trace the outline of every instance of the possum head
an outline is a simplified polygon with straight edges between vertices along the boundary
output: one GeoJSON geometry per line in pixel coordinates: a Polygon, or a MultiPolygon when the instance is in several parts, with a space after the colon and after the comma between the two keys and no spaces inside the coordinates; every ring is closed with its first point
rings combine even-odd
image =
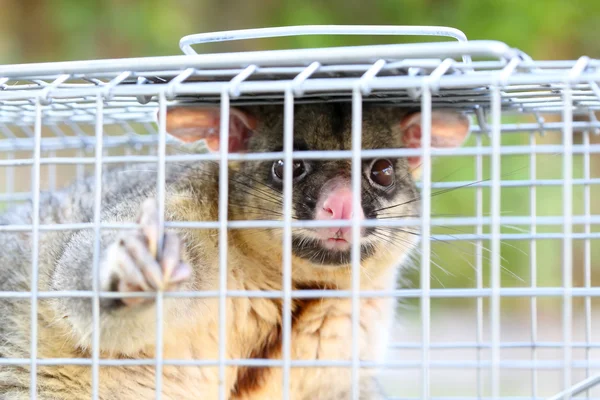
{"type": "MultiPolygon", "coordinates": [[[[419,195],[413,182],[419,177],[420,157],[407,157],[363,158],[361,168],[361,203],[355,206],[352,201],[351,159],[304,159],[300,156],[293,160],[293,186],[292,219],[297,220],[350,221],[355,214],[361,219],[397,219],[419,217],[419,195]]],[[[284,160],[242,161],[230,174],[230,218],[237,220],[283,220],[283,194],[284,160]]],[[[351,150],[352,109],[350,104],[338,104],[296,105],[294,110],[293,139],[295,151],[351,150]]],[[[282,151],[284,126],[283,107],[278,105],[256,107],[230,108],[229,152],[257,153],[282,151]]],[[[362,149],[420,148],[421,144],[421,114],[396,108],[364,105],[362,123],[362,149]]],[[[294,228],[292,234],[292,251],[294,256],[317,266],[346,266],[351,263],[352,234],[349,226],[335,226],[324,228],[294,228]]],[[[186,143],[204,139],[212,150],[219,150],[220,109],[211,107],[171,107],[167,112],[167,132],[186,143]]],[[[399,258],[414,248],[419,233],[412,228],[367,227],[361,229],[361,257],[364,261],[382,251],[396,253],[399,258]]],[[[431,124],[431,147],[453,147],[461,145],[469,131],[469,121],[463,114],[447,110],[433,110],[431,124]]],[[[252,237],[259,242],[281,244],[282,230],[264,229],[252,233],[252,237]]]]}

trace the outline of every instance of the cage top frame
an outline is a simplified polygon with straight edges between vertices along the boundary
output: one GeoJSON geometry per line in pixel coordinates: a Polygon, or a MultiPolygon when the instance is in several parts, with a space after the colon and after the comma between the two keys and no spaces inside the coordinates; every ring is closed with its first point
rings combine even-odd
{"type": "MultiPolygon", "coordinates": [[[[478,115],[479,131],[486,131],[485,114],[490,105],[491,86],[502,87],[502,109],[507,112],[540,114],[561,112],[562,91],[568,84],[573,89],[574,113],[591,115],[600,108],[600,61],[584,57],[571,61],[535,61],[526,54],[499,41],[469,41],[464,33],[454,28],[413,26],[327,26],[312,25],[218,32],[186,36],[179,41],[184,55],[154,57],[23,64],[0,66],[0,133],[7,139],[15,139],[14,128],[27,130],[34,122],[36,100],[43,104],[44,124],[57,128],[68,123],[83,126],[94,124],[97,96],[104,98],[104,124],[154,123],[158,97],[162,92],[169,101],[219,104],[222,93],[227,92],[232,104],[281,103],[285,90],[292,90],[296,102],[347,101],[355,89],[360,89],[366,101],[379,102],[401,107],[419,107],[421,89],[426,85],[432,89],[434,106],[458,108],[478,115]],[[200,43],[296,35],[422,35],[451,37],[456,41],[260,51],[196,54],[192,46],[200,43]]],[[[587,126],[599,130],[600,126],[593,117],[587,126]]]]}

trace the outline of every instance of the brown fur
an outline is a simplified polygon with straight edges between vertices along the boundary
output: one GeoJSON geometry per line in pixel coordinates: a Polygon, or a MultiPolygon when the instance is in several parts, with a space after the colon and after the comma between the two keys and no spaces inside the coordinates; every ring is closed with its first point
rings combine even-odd
{"type": "MultiPolygon", "coordinates": [[[[291,353],[293,360],[351,360],[352,336],[352,300],[345,298],[295,299],[292,305],[291,353]]],[[[214,298],[169,298],[164,300],[163,357],[168,360],[219,360],[219,301],[214,298]]],[[[278,299],[231,297],[226,298],[226,359],[281,359],[282,325],[282,302],[278,299]]],[[[229,290],[282,290],[281,230],[243,229],[228,232],[227,282],[229,290]]],[[[56,298],[39,300],[38,329],[38,358],[85,358],[91,355],[91,300],[56,298]]],[[[72,232],[49,232],[41,234],[39,290],[90,290],[94,231],[72,232]]],[[[152,360],[155,356],[155,304],[116,308],[113,300],[101,301],[101,358],[152,360]]],[[[217,221],[218,169],[214,162],[170,165],[167,171],[166,219],[170,221],[217,221]]],[[[230,165],[229,219],[281,219],[281,194],[268,180],[271,162],[244,162],[230,165]]],[[[105,171],[103,176],[102,221],[134,221],[142,201],[155,195],[153,165],[105,171]]],[[[351,114],[349,106],[296,106],[295,138],[302,139],[309,149],[328,150],[350,149],[351,114]]],[[[395,285],[398,271],[415,245],[417,235],[399,230],[382,230],[379,236],[370,240],[377,251],[361,262],[360,285],[362,290],[391,290],[395,285]]],[[[185,244],[182,257],[193,269],[191,278],[180,287],[184,290],[217,290],[219,281],[218,231],[183,228],[177,231],[185,244]]],[[[344,367],[295,367],[290,370],[290,392],[292,400],[340,400],[350,397],[351,370],[344,367]]],[[[155,371],[153,365],[101,366],[98,392],[102,400],[154,399],[155,371]]],[[[361,298],[358,342],[361,360],[377,361],[384,357],[394,304],[391,298],[361,298]]],[[[265,400],[282,398],[282,368],[226,366],[225,392],[229,400],[265,400]]],[[[180,366],[164,364],[162,394],[164,399],[217,399],[219,374],[217,366],[180,366]]],[[[38,366],[38,394],[40,399],[87,399],[91,392],[91,369],[87,365],[38,366]]],[[[41,223],[90,222],[93,215],[93,187],[90,179],[42,199],[41,223]]],[[[6,232],[0,234],[0,290],[29,290],[31,245],[29,238],[6,232]]],[[[0,299],[0,354],[4,357],[29,357],[29,301],[0,299]]],[[[351,290],[350,265],[326,266],[293,254],[292,261],[292,285],[295,290],[320,288],[351,290]]],[[[363,148],[390,148],[403,146],[398,126],[403,114],[396,110],[364,107],[363,148]]],[[[404,158],[395,162],[398,186],[389,197],[376,195],[363,178],[363,201],[374,201],[377,208],[405,202],[395,213],[418,214],[418,196],[404,158]]],[[[258,118],[259,124],[248,145],[250,151],[272,150],[282,143],[283,126],[280,107],[246,109],[258,118]]],[[[329,178],[349,173],[349,161],[329,160],[313,166],[316,172],[294,187],[294,216],[299,219],[304,195],[317,191],[329,178]]],[[[29,383],[28,366],[0,366],[0,400],[28,399],[29,383]]],[[[360,399],[370,400],[383,398],[372,381],[376,370],[360,369],[360,399]]],[[[31,208],[24,206],[3,217],[2,224],[31,223],[31,208]]],[[[102,231],[101,249],[106,249],[115,239],[116,232],[102,231]]],[[[307,234],[299,228],[294,234],[307,234]]],[[[107,281],[102,289],[110,290],[107,281]]],[[[390,213],[379,212],[377,218],[390,213]]]]}

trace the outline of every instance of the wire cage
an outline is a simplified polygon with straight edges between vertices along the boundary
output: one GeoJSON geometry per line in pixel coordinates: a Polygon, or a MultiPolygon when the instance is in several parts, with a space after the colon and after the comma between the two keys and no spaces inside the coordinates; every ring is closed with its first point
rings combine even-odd
{"type": "MultiPolygon", "coordinates": [[[[420,108],[425,122],[435,106],[465,111],[471,119],[471,135],[463,147],[452,149],[431,148],[426,138],[423,148],[360,151],[361,124],[353,125],[353,150],[307,154],[302,157],[346,158],[359,165],[362,157],[422,157],[423,176],[420,182],[422,216],[414,221],[372,221],[373,225],[388,223],[421,227],[416,270],[406,272],[408,278],[390,292],[358,292],[358,251],[353,248],[352,291],[292,291],[290,284],[291,258],[284,258],[282,291],[219,291],[188,296],[217,296],[221,307],[229,296],[277,297],[283,299],[283,346],[289,343],[291,298],[334,296],[351,298],[358,313],[358,298],[389,296],[400,300],[388,355],[380,367],[379,381],[389,399],[483,399],[600,398],[598,368],[594,302],[599,295],[592,272],[597,267],[599,208],[592,200],[600,182],[598,158],[600,124],[595,117],[600,108],[600,61],[584,57],[574,61],[535,61],[522,52],[498,41],[469,41],[459,30],[437,27],[306,26],[211,33],[184,37],[179,44],[185,55],[134,59],[102,60],[0,66],[0,144],[3,192],[0,199],[4,208],[27,202],[33,203],[33,224],[0,225],[2,233],[32,233],[32,292],[0,291],[1,299],[31,299],[31,338],[38,334],[38,299],[85,295],[94,299],[93,351],[88,359],[37,358],[37,341],[32,340],[30,358],[0,357],[0,370],[17,364],[31,368],[30,397],[36,398],[37,367],[64,364],[89,366],[93,377],[92,398],[98,398],[98,368],[136,362],[131,360],[101,358],[98,348],[99,299],[112,294],[101,292],[47,292],[38,290],[39,235],[54,230],[91,230],[98,236],[107,226],[100,223],[99,200],[94,204],[94,221],[60,225],[40,223],[40,191],[52,191],[91,174],[99,185],[102,169],[116,164],[156,163],[159,208],[164,207],[166,163],[207,159],[220,162],[222,186],[227,183],[226,164],[233,160],[288,160],[297,156],[288,145],[278,153],[228,154],[226,147],[215,153],[180,154],[170,152],[170,140],[159,117],[171,103],[220,104],[222,121],[228,121],[229,105],[277,103],[288,109],[299,103],[352,102],[355,121],[361,121],[361,104],[378,103],[404,108],[420,108]],[[197,54],[192,46],[208,42],[304,34],[405,35],[447,36],[457,41],[213,54],[197,54]]],[[[275,226],[288,235],[299,223],[291,220],[291,203],[284,200],[283,217],[277,221],[227,221],[227,190],[219,191],[219,221],[187,223],[187,227],[218,229],[224,244],[228,229],[275,226]]],[[[157,357],[148,364],[156,366],[156,387],[161,388],[163,366],[179,362],[162,358],[162,299],[170,294],[157,293],[157,357]]],[[[266,360],[226,360],[226,331],[222,328],[218,360],[204,365],[217,365],[222,378],[226,364],[261,366],[266,360]]],[[[291,368],[316,366],[318,362],[299,364],[284,349],[282,362],[267,361],[283,370],[284,387],[291,368]]],[[[351,361],[320,360],[322,365],[343,365],[355,372],[364,367],[353,342],[351,361]]],[[[291,138],[291,113],[285,114],[285,143],[291,138]]],[[[220,251],[221,283],[225,280],[226,252],[220,251]]],[[[352,398],[358,399],[358,383],[353,383],[352,398]]],[[[352,185],[360,185],[360,173],[354,173],[352,185]]],[[[284,239],[284,254],[291,251],[291,242],[284,239]]],[[[358,333],[358,319],[353,315],[352,330],[358,333]]],[[[227,135],[228,122],[222,122],[221,135],[227,135]]],[[[224,321],[226,308],[220,307],[219,321],[224,321]]],[[[185,365],[202,365],[203,360],[191,360],[185,365]]],[[[359,220],[351,220],[354,232],[358,232],[359,220]]],[[[221,385],[220,398],[228,398],[221,385]]]]}

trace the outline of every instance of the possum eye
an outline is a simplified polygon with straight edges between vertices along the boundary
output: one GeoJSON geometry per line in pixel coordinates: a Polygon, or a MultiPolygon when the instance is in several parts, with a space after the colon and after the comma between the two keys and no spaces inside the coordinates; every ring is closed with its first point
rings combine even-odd
{"type": "MultiPolygon", "coordinates": [[[[282,180],[284,175],[284,160],[276,160],[273,165],[273,173],[278,179],[282,180]]],[[[293,175],[294,179],[298,178],[304,174],[306,170],[304,162],[300,161],[294,161],[293,170],[293,175]]]]}
{"type": "Polygon", "coordinates": [[[381,186],[386,187],[390,186],[394,181],[394,170],[391,161],[384,159],[378,159],[372,164],[371,168],[370,177],[373,182],[381,186]]]}

